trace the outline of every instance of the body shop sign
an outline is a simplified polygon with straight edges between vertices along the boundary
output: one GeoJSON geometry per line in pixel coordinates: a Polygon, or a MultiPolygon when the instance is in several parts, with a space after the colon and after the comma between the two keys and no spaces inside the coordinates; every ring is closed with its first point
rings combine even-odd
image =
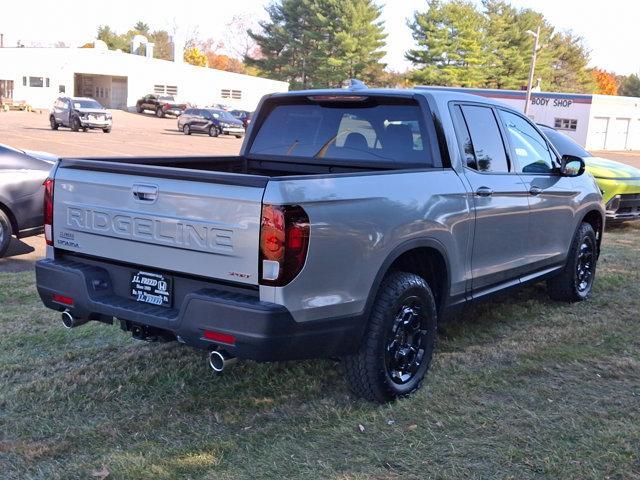
{"type": "Polygon", "coordinates": [[[541,97],[531,97],[531,105],[539,105],[545,107],[551,104],[553,107],[568,108],[573,104],[573,100],[569,99],[553,99],[541,97]]]}

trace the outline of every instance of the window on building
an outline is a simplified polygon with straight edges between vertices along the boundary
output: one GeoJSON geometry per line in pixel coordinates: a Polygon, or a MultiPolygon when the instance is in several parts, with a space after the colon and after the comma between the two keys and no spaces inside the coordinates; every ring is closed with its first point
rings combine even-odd
{"type": "Polygon", "coordinates": [[[45,80],[45,85],[48,89],[50,86],[50,79],[47,77],[45,80]]]}
{"type": "Polygon", "coordinates": [[[236,99],[241,99],[242,97],[242,91],[238,90],[231,90],[231,98],[236,99]]]}
{"type": "Polygon", "coordinates": [[[159,94],[164,94],[165,92],[165,86],[163,85],[154,85],[154,93],[159,94]]]}
{"type": "Polygon", "coordinates": [[[0,80],[0,98],[13,98],[14,83],[13,80],[0,80]]]}
{"type": "Polygon", "coordinates": [[[178,87],[176,86],[168,85],[167,84],[165,93],[168,95],[174,95],[174,96],[178,94],[178,87]]]}
{"type": "Polygon", "coordinates": [[[22,77],[23,81],[23,86],[27,86],[27,77],[25,76],[22,77]]]}
{"type": "Polygon", "coordinates": [[[225,99],[230,98],[231,98],[231,90],[229,89],[222,89],[221,92],[221,98],[225,99]]]}
{"type": "Polygon", "coordinates": [[[36,77],[30,76],[29,79],[29,86],[32,87],[43,87],[44,85],[44,78],[42,77],[36,77]]]}
{"type": "Polygon", "coordinates": [[[554,123],[554,128],[562,130],[569,130],[573,131],[577,130],[577,119],[555,118],[554,123]]]}

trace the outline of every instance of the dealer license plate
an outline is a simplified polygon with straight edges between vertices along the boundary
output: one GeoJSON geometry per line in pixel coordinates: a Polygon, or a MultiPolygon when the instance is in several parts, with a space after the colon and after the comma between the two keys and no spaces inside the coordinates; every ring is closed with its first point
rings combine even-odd
{"type": "Polygon", "coordinates": [[[136,301],[169,308],[172,306],[172,283],[171,278],[164,275],[150,272],[140,271],[131,274],[130,290],[130,294],[136,301]]]}

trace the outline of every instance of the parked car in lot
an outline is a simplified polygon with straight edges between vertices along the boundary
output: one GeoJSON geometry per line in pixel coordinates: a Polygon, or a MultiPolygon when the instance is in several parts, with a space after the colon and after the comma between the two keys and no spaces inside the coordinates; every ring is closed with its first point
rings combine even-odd
{"type": "Polygon", "coordinates": [[[64,325],[74,327],[93,320],[111,323],[116,318],[121,328],[144,340],[173,340],[209,351],[209,364],[219,372],[230,357],[268,361],[323,357],[343,359],[347,382],[356,395],[382,403],[419,389],[434,354],[437,325],[451,317],[464,305],[510,288],[546,279],[550,298],[572,302],[586,299],[592,291],[604,221],[601,193],[579,157],[561,156],[529,118],[493,100],[445,90],[423,88],[395,90],[355,88],[274,94],[264,98],[257,110],[254,125],[238,156],[215,157],[63,159],[46,185],[48,258],[36,263],[37,289],[45,305],[62,313],[64,325]]]}
{"type": "Polygon", "coordinates": [[[93,129],[101,129],[105,133],[110,133],[112,126],[112,115],[98,102],[92,98],[78,97],[67,97],[63,96],[56,99],[50,111],[49,119],[52,130],[58,130],[59,127],[68,127],[75,131],[93,129]]]}
{"type": "Polygon", "coordinates": [[[245,134],[245,130],[241,121],[233,116],[228,112],[220,110],[204,108],[189,108],[179,118],[177,124],[177,129],[187,135],[194,133],[206,133],[213,137],[221,135],[232,135],[239,139],[245,134]]]}
{"type": "Polygon", "coordinates": [[[170,95],[164,95],[148,94],[137,101],[136,106],[137,113],[142,113],[145,111],[153,111],[158,117],[162,118],[167,115],[180,116],[188,106],[184,103],[177,102],[174,96],[170,95]]]}
{"type": "Polygon", "coordinates": [[[594,176],[603,195],[603,201],[605,205],[607,223],[640,219],[640,169],[615,161],[594,156],[583,148],[568,136],[548,126],[539,125],[540,128],[560,153],[579,157],[584,160],[587,171],[594,176]]]}
{"type": "Polygon", "coordinates": [[[251,112],[243,110],[234,110],[230,112],[234,117],[235,117],[242,121],[245,130],[247,129],[251,121],[252,115],[253,117],[253,112],[251,112]]]}
{"type": "Polygon", "coordinates": [[[23,238],[42,233],[44,221],[43,210],[43,185],[57,158],[40,152],[27,152],[19,150],[0,144],[0,258],[4,256],[10,244],[12,236],[23,238]]]}

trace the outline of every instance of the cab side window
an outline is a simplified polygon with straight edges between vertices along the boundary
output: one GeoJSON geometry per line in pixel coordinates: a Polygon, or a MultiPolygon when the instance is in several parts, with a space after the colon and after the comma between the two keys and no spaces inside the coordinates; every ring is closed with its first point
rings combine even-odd
{"type": "Polygon", "coordinates": [[[473,105],[461,105],[460,107],[471,145],[471,149],[464,143],[469,141],[462,137],[466,158],[467,166],[486,173],[509,173],[509,166],[505,148],[498,124],[492,108],[473,105]],[[474,162],[470,162],[471,153],[473,153],[474,162]]]}
{"type": "Polygon", "coordinates": [[[526,120],[520,116],[504,110],[500,110],[500,115],[504,123],[512,150],[515,161],[517,171],[524,173],[550,173],[554,168],[554,155],[550,150],[548,144],[542,135],[526,120]]]}

